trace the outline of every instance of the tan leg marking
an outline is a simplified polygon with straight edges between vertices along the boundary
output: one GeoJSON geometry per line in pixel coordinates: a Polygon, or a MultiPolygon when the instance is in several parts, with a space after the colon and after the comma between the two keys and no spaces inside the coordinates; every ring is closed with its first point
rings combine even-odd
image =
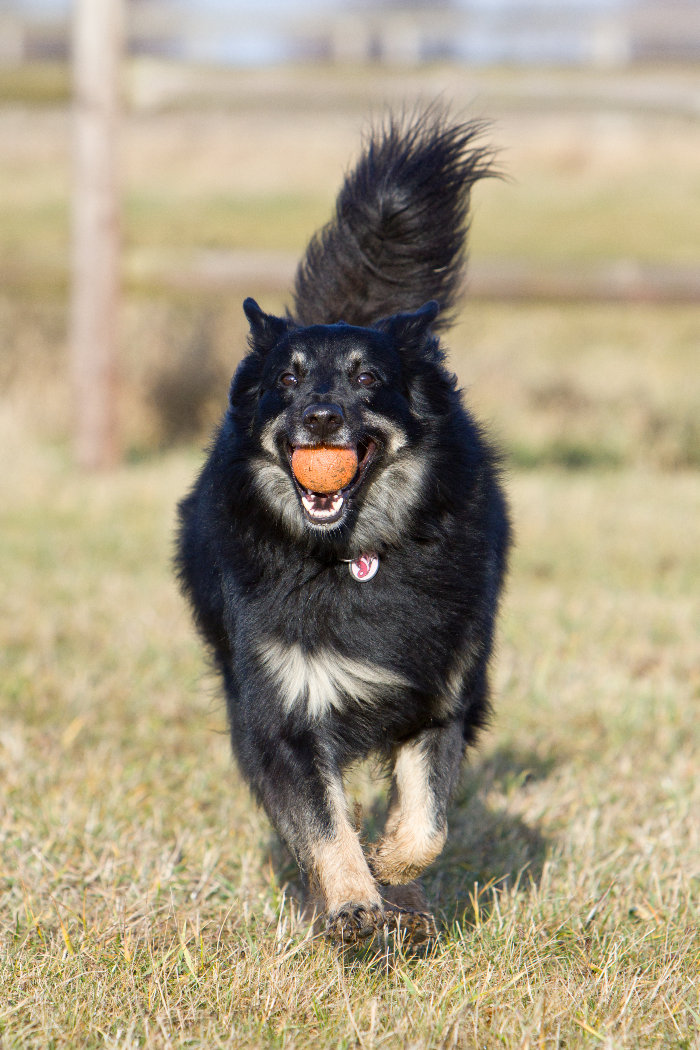
{"type": "Polygon", "coordinates": [[[353,828],[348,817],[347,805],[342,786],[339,782],[333,784],[329,791],[335,822],[335,836],[329,839],[319,837],[311,847],[312,868],[311,879],[320,892],[326,911],[333,912],[350,902],[354,904],[381,907],[381,900],[377,886],[368,866],[361,847],[358,834],[353,828]]]}
{"type": "Polygon", "coordinates": [[[446,826],[436,828],[432,795],[430,790],[425,756],[419,742],[411,742],[401,746],[397,751],[393,775],[392,800],[383,837],[377,845],[371,857],[372,870],[379,882],[387,884],[403,884],[415,878],[440,854],[445,842],[447,833],[446,826]]]}

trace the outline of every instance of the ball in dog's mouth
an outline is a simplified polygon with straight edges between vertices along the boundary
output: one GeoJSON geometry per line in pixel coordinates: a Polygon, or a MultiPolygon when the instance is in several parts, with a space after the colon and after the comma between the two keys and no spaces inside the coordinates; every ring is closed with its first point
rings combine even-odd
{"type": "Polygon", "coordinates": [[[373,441],[367,439],[354,447],[315,446],[311,447],[304,446],[290,447],[290,463],[293,475],[297,484],[303,509],[310,523],[324,525],[334,524],[342,518],[348,498],[356,489],[376,447],[373,441]]]}
{"type": "Polygon", "coordinates": [[[317,447],[296,447],[292,454],[292,469],[295,477],[303,488],[316,494],[325,495],[339,492],[353,480],[357,472],[358,458],[356,448],[320,446],[317,447]]]}

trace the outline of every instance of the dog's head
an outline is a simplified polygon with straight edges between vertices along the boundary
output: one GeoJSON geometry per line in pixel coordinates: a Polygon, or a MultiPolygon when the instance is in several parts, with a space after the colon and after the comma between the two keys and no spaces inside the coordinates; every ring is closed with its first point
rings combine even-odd
{"type": "Polygon", "coordinates": [[[289,320],[265,314],[254,300],[248,298],[243,306],[250,325],[250,352],[241,364],[231,385],[230,405],[238,434],[246,439],[247,456],[251,457],[254,487],[268,509],[295,536],[314,534],[317,538],[348,542],[353,549],[377,549],[397,541],[424,495],[427,449],[439,420],[451,411],[454,401],[454,379],[442,367],[442,354],[429,329],[439,309],[433,301],[415,312],[399,314],[366,328],[341,323],[300,327],[289,320]],[[338,448],[354,452],[357,465],[353,476],[335,491],[316,491],[296,478],[292,462],[296,450],[322,447],[338,448]]]}

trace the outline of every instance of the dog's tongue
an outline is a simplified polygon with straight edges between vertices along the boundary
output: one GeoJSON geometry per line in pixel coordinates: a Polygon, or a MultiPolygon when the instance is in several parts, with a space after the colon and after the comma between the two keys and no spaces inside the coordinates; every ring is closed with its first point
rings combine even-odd
{"type": "Polygon", "coordinates": [[[340,493],[321,494],[313,492],[307,492],[307,496],[315,511],[321,511],[330,509],[335,501],[340,498],[340,493]]]}

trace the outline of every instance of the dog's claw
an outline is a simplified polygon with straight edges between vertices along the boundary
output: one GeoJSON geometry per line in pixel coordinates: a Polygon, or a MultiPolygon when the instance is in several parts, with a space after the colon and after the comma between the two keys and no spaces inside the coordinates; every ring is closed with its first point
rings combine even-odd
{"type": "Polygon", "coordinates": [[[342,906],[328,916],[325,930],[326,936],[345,945],[352,945],[372,937],[377,933],[386,930],[404,938],[416,945],[435,939],[438,934],[435,918],[430,913],[401,907],[386,903],[384,909],[376,905],[358,905],[349,903],[342,906]]]}
{"type": "Polygon", "coordinates": [[[435,939],[438,934],[436,923],[432,914],[411,909],[400,908],[391,904],[385,904],[385,924],[388,929],[397,934],[403,934],[407,939],[416,944],[435,939]]]}
{"type": "Polygon", "coordinates": [[[371,937],[384,926],[384,914],[381,905],[360,905],[348,902],[329,915],[326,926],[326,936],[333,940],[339,941],[346,945],[351,945],[371,937]]]}

